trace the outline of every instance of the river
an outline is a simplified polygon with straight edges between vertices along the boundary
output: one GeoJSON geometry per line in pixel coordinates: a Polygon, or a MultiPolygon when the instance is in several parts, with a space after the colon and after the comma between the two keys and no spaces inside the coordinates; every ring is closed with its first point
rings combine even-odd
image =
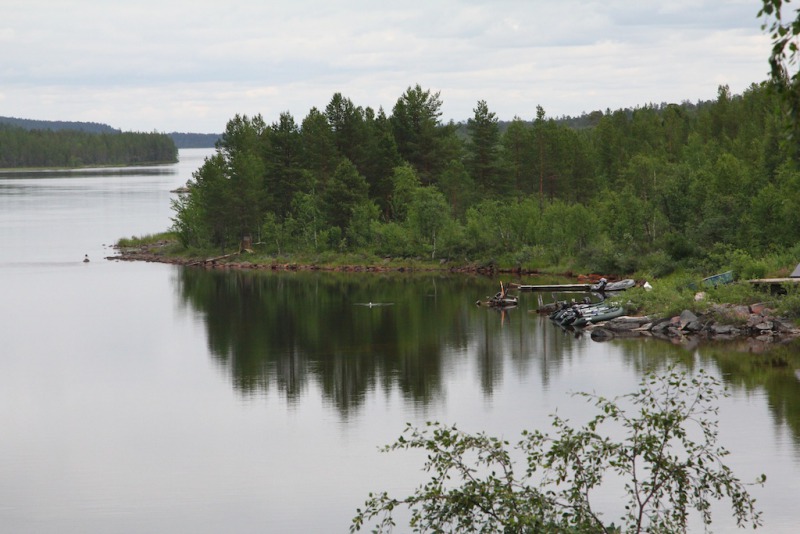
{"type": "MultiPolygon", "coordinates": [[[[402,496],[424,480],[420,454],[377,451],[400,435],[405,425],[435,420],[516,440],[521,429],[547,429],[549,413],[584,420],[592,410],[569,392],[590,391],[610,396],[632,391],[645,371],[675,363],[694,369],[702,367],[723,380],[733,394],[720,405],[720,442],[730,451],[729,464],[744,481],[766,473],[766,487],[752,487],[768,533],[793,533],[800,519],[796,496],[800,493],[800,384],[794,370],[800,367],[797,347],[765,355],[739,352],[728,346],[682,347],[651,340],[597,342],[561,331],[529,310],[536,298],[526,293],[519,307],[503,314],[473,305],[476,299],[495,293],[498,281],[468,276],[243,272],[223,273],[159,264],[112,261],[112,244],[121,237],[159,232],[170,226],[172,189],[184,184],[210,150],[181,150],[179,164],[139,168],[0,174],[0,531],[17,533],[268,532],[344,532],[370,491],[387,490],[402,496]]],[[[714,515],[714,532],[734,530],[725,507],[714,515]]]]}

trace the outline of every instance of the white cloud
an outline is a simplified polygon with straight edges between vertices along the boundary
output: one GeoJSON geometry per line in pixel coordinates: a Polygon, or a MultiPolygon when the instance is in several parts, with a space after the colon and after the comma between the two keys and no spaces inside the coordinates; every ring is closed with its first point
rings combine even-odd
{"type": "Polygon", "coordinates": [[[0,101],[0,115],[106,122],[122,129],[220,131],[234,113],[262,113],[267,121],[276,120],[279,112],[289,110],[299,122],[312,106],[323,108],[335,92],[341,92],[360,105],[389,110],[404,90],[416,82],[441,94],[445,119],[465,120],[481,98],[502,118],[531,117],[540,103],[551,116],[658,102],[714,98],[719,83],[727,83],[735,93],[766,78],[769,41],[762,35],[753,0],[617,0],[591,1],[567,0],[444,0],[433,2],[414,0],[395,5],[364,0],[342,1],[296,0],[292,2],[182,0],[162,1],[78,0],[58,3],[41,0],[8,0],[0,26],[0,71],[5,99],[0,101]]]}

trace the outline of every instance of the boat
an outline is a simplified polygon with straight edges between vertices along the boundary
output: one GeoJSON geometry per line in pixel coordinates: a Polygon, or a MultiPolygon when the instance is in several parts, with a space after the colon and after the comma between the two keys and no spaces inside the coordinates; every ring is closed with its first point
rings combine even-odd
{"type": "Polygon", "coordinates": [[[592,291],[604,293],[609,292],[622,291],[634,287],[636,284],[635,280],[631,279],[625,279],[614,282],[608,283],[605,278],[601,278],[598,284],[594,284],[590,287],[592,291]]]}
{"type": "Polygon", "coordinates": [[[593,310],[601,306],[606,306],[601,303],[589,303],[585,304],[575,304],[565,307],[551,315],[551,319],[558,324],[566,326],[571,324],[585,313],[592,313],[593,310]]]}
{"type": "Polygon", "coordinates": [[[587,314],[583,314],[572,322],[572,326],[579,327],[584,326],[590,323],[596,323],[609,320],[624,315],[624,308],[620,306],[610,306],[605,308],[599,308],[594,311],[587,314]]]}
{"type": "Polygon", "coordinates": [[[707,287],[717,287],[718,285],[722,285],[729,284],[733,282],[733,271],[727,271],[708,277],[704,278],[702,281],[703,285],[707,287]]]}
{"type": "Polygon", "coordinates": [[[632,279],[625,279],[615,282],[608,283],[605,278],[601,278],[597,284],[582,283],[570,284],[556,284],[530,285],[514,283],[508,285],[519,291],[535,291],[544,292],[548,291],[569,292],[598,292],[602,293],[607,292],[622,291],[635,286],[636,282],[632,279]]]}
{"type": "Polygon", "coordinates": [[[561,307],[550,315],[552,321],[562,326],[583,326],[589,323],[604,321],[624,314],[624,309],[616,303],[602,301],[593,303],[589,302],[577,303],[561,303],[561,307]]]}

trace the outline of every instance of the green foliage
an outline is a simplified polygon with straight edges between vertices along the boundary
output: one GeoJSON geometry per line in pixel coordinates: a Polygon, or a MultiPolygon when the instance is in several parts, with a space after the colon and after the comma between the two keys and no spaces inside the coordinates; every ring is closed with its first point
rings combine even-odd
{"type": "Polygon", "coordinates": [[[443,196],[437,189],[430,187],[419,187],[414,191],[411,203],[408,210],[408,218],[407,223],[414,237],[426,250],[430,250],[431,259],[436,258],[437,237],[450,221],[447,203],[443,196]]]}
{"type": "Polygon", "coordinates": [[[120,248],[133,248],[156,244],[160,242],[174,241],[176,234],[172,232],[160,232],[162,233],[149,234],[141,236],[133,236],[129,238],[122,238],[117,241],[116,246],[120,248]]]}
{"type": "Polygon", "coordinates": [[[780,297],[777,302],[777,312],[782,316],[794,319],[800,319],[800,291],[796,288],[790,288],[787,294],[780,297]]]}
{"type": "Polygon", "coordinates": [[[370,201],[366,201],[357,205],[353,208],[352,215],[347,231],[347,236],[350,247],[363,250],[367,250],[372,247],[375,241],[374,234],[380,210],[376,204],[370,201]]]}
{"type": "Polygon", "coordinates": [[[551,120],[539,106],[533,122],[515,118],[505,130],[483,100],[466,125],[442,124],[440,94],[410,86],[393,107],[392,115],[359,106],[337,92],[323,112],[313,108],[299,126],[287,111],[269,127],[261,117],[235,116],[228,124],[214,155],[199,169],[190,195],[173,202],[175,230],[185,247],[234,247],[244,235],[256,235],[270,215],[281,230],[287,249],[294,253],[357,249],[407,257],[466,256],[478,261],[497,260],[516,266],[535,248],[538,262],[612,274],[642,272],[653,278],[688,269],[707,275],[733,268],[739,278],[760,277],[798,261],[783,251],[800,244],[800,175],[793,151],[779,142],[779,101],[766,84],[752,86],[739,96],[722,85],[714,102],[674,104],[592,113],[581,130],[570,129],[567,121],[551,120]]]}
{"type": "Polygon", "coordinates": [[[789,0],[762,0],[763,6],[757,15],[765,19],[762,29],[767,29],[772,42],[772,48],[769,59],[771,71],[771,80],[784,99],[791,128],[795,134],[800,129],[800,73],[795,71],[800,54],[797,43],[797,38],[800,33],[800,12],[793,10],[794,18],[784,18],[784,9],[789,10],[789,0]]]}
{"type": "Polygon", "coordinates": [[[754,259],[748,251],[735,248],[729,245],[717,244],[707,253],[704,264],[705,269],[709,272],[713,273],[730,270],[734,270],[734,276],[738,279],[744,279],[763,278],[766,274],[767,270],[767,266],[763,259],[754,259]]]}
{"type": "Polygon", "coordinates": [[[325,213],[327,222],[332,226],[339,227],[344,232],[349,225],[356,207],[363,203],[368,201],[368,191],[369,187],[365,179],[350,160],[342,159],[323,195],[325,213]]]}
{"type": "Polygon", "coordinates": [[[409,257],[414,255],[414,248],[410,230],[403,224],[391,222],[385,224],[379,225],[376,231],[376,253],[388,256],[409,257]]]}
{"type": "Polygon", "coordinates": [[[506,197],[510,190],[501,180],[499,151],[500,143],[500,133],[497,119],[495,113],[489,111],[487,103],[481,99],[474,110],[474,116],[467,121],[467,128],[469,135],[469,140],[467,144],[467,156],[466,160],[474,180],[482,196],[487,197],[506,197]]]}
{"type": "Polygon", "coordinates": [[[415,171],[409,164],[393,168],[393,173],[391,178],[392,184],[391,207],[392,219],[398,221],[405,221],[407,217],[408,207],[412,200],[417,190],[421,187],[421,183],[415,171]]]}
{"type": "MultiPolygon", "coordinates": [[[[617,519],[623,532],[686,532],[691,513],[697,513],[706,527],[712,524],[711,502],[728,499],[736,525],[758,527],[762,521],[746,486],[723,461],[729,452],[718,443],[717,401],[726,394],[719,381],[701,370],[692,376],[671,369],[662,374],[651,373],[643,378],[636,392],[610,399],[595,394],[579,393],[596,408],[596,415],[580,428],[556,415],[551,416],[552,434],[527,430],[513,448],[508,441],[486,435],[465,433],[454,426],[431,423],[421,430],[409,425],[396,442],[385,447],[383,451],[420,450],[428,454],[424,469],[432,478],[407,497],[395,498],[385,492],[371,494],[351,524],[351,533],[376,520],[376,531],[385,532],[394,527],[393,511],[401,506],[411,509],[410,526],[417,532],[616,532],[619,528],[609,525],[595,503],[595,496],[615,491],[625,510],[617,519]],[[605,481],[612,476],[621,478],[625,486],[616,489],[605,481]],[[517,461],[518,454],[524,455],[524,461],[517,461]]],[[[763,475],[755,482],[764,484],[763,475]]]]}
{"type": "Polygon", "coordinates": [[[661,279],[652,284],[653,288],[649,290],[639,287],[631,288],[625,292],[626,306],[632,312],[642,311],[664,317],[668,317],[680,314],[684,310],[701,311],[708,303],[695,300],[695,296],[698,291],[698,280],[693,277],[678,273],[661,279]]]}

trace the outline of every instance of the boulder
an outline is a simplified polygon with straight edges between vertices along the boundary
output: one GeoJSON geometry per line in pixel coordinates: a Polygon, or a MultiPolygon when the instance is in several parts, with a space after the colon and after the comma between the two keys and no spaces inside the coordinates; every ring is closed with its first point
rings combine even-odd
{"type": "Polygon", "coordinates": [[[733,325],[725,324],[719,324],[715,323],[708,326],[708,332],[715,336],[731,336],[739,334],[739,329],[733,325]]]}
{"type": "Polygon", "coordinates": [[[687,329],[687,326],[694,323],[698,321],[698,317],[694,313],[689,310],[684,310],[680,315],[679,320],[681,329],[687,329]]]}
{"type": "Polygon", "coordinates": [[[591,331],[590,337],[594,341],[598,342],[609,341],[615,337],[615,333],[605,328],[596,328],[591,331]]]}

